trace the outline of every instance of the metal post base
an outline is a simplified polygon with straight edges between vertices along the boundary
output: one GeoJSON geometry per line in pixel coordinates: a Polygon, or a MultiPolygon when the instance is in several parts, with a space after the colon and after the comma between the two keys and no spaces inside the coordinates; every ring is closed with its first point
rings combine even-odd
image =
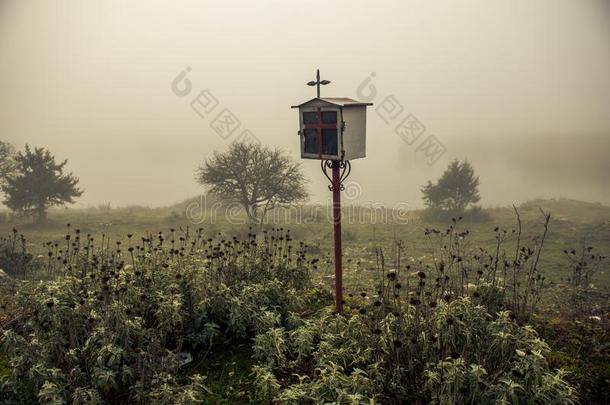
{"type": "Polygon", "coordinates": [[[340,192],[345,189],[343,183],[349,175],[351,171],[351,165],[349,161],[323,160],[321,164],[322,171],[331,183],[328,187],[333,196],[333,203],[332,212],[333,216],[334,238],[335,268],[335,290],[336,310],[339,314],[343,312],[343,294],[342,271],[342,248],[341,225],[341,197],[340,192]],[[332,169],[332,178],[328,173],[328,169],[332,169]]]}

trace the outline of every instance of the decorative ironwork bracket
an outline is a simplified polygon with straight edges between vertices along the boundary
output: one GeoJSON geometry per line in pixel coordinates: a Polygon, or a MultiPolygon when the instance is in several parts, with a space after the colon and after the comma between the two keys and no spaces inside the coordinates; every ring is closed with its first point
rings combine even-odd
{"type": "Polygon", "coordinates": [[[321,168],[324,174],[330,182],[330,185],[328,185],[328,189],[333,192],[334,188],[333,178],[329,175],[328,170],[333,168],[334,165],[338,165],[338,169],[340,170],[339,181],[339,190],[342,191],[345,189],[344,182],[351,172],[351,163],[347,160],[321,160],[321,168]]]}

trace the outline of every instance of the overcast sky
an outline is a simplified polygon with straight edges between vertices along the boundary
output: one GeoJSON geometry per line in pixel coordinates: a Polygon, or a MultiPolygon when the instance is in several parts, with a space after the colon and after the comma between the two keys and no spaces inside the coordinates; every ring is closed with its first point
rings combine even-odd
{"type": "MultiPolygon", "coordinates": [[[[84,192],[78,207],[110,202],[115,206],[128,204],[163,205],[177,202],[202,192],[193,177],[194,168],[215,150],[224,150],[242,130],[249,129],[261,142],[282,148],[298,159],[297,113],[289,107],[316,95],[305,83],[314,78],[317,67],[332,84],[322,89],[323,95],[370,98],[376,104],[369,112],[367,158],[353,161],[352,180],[359,184],[361,202],[402,203],[421,207],[420,186],[429,179],[437,178],[452,158],[468,159],[480,176],[483,206],[503,205],[539,197],[564,197],[610,203],[610,2],[606,0],[336,1],[133,1],[117,0],[91,1],[0,1],[0,137],[22,148],[25,143],[47,147],[60,158],[69,158],[68,169],[80,177],[84,192]],[[213,116],[201,117],[190,106],[203,89],[219,100],[215,113],[227,108],[240,120],[241,126],[225,140],[209,126],[213,116]],[[425,132],[410,146],[393,131],[400,120],[412,113],[425,127],[425,132]],[[447,150],[432,166],[418,146],[432,134],[447,150]],[[378,107],[390,96],[403,107],[400,115],[386,124],[378,107]],[[187,68],[192,89],[182,97],[172,91],[172,81],[187,68]]],[[[328,192],[317,161],[303,161],[313,201],[324,201],[328,192]]]]}

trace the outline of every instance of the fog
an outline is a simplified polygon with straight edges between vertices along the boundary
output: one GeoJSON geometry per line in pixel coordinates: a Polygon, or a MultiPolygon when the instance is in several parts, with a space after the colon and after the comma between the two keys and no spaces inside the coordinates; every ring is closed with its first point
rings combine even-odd
{"type": "MultiPolygon", "coordinates": [[[[78,175],[85,193],[75,206],[140,204],[156,206],[174,203],[203,192],[194,180],[193,169],[215,150],[223,150],[246,128],[265,144],[280,147],[298,159],[298,116],[289,106],[311,99],[316,91],[304,83],[314,79],[316,67],[331,84],[322,88],[322,96],[368,97],[375,103],[368,116],[367,158],[353,161],[351,180],[359,186],[359,201],[421,206],[420,185],[439,176],[452,158],[469,159],[480,177],[483,206],[505,205],[539,197],[562,197],[610,204],[610,2],[604,0],[466,1],[217,1],[0,1],[0,138],[21,147],[27,144],[47,147],[61,159],[68,158],[68,169],[78,175]],[[446,150],[433,165],[416,144],[408,145],[394,131],[397,122],[386,123],[377,108],[390,96],[402,105],[403,115],[412,114],[427,128],[421,139],[433,134],[446,150]],[[191,107],[191,101],[206,89],[241,121],[240,129],[224,140],[209,127],[211,117],[202,118],[191,107]],[[188,67],[191,93],[181,96],[172,91],[172,81],[188,67]]],[[[328,191],[317,161],[302,161],[314,202],[326,201],[328,191]]]]}

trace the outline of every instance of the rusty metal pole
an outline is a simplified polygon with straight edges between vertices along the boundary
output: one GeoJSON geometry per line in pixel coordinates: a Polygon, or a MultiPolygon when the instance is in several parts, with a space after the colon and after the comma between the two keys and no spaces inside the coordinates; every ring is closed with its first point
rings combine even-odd
{"type": "Polygon", "coordinates": [[[335,255],[335,286],[336,310],[339,314],[343,312],[343,294],[342,271],[342,248],[341,225],[341,184],[340,161],[332,161],[332,184],[333,206],[334,243],[335,255]]]}
{"type": "MultiPolygon", "coordinates": [[[[340,160],[321,160],[321,167],[324,174],[331,182],[330,188],[333,196],[333,206],[332,211],[334,232],[335,266],[335,287],[336,309],[338,313],[343,313],[343,294],[342,271],[342,251],[341,228],[341,205],[340,194],[342,187],[342,183],[349,174],[351,170],[351,166],[348,161],[340,160]],[[327,171],[328,167],[332,169],[332,174],[330,178],[327,171]]],[[[320,79],[320,72],[318,68],[316,72],[316,80],[307,83],[308,86],[316,86],[316,92],[317,98],[320,98],[320,86],[330,84],[330,81],[320,79]]],[[[319,158],[322,159],[322,126],[318,125],[317,129],[318,137],[318,150],[319,158]]],[[[321,112],[319,106],[317,109],[317,118],[318,124],[322,124],[321,112]]]]}

